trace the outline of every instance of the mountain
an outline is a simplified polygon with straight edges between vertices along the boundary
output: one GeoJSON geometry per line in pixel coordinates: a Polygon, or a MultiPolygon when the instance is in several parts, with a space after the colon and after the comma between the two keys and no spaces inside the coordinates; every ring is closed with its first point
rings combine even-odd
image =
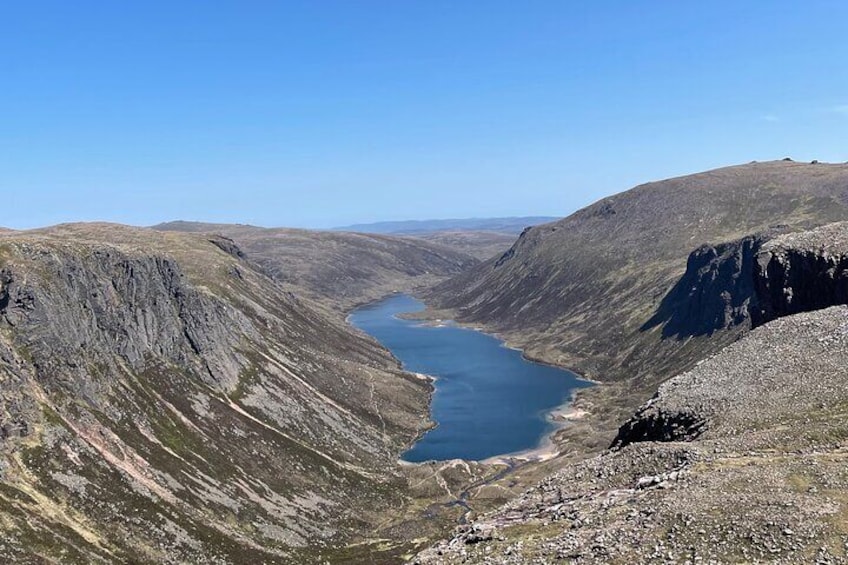
{"type": "MultiPolygon", "coordinates": [[[[667,381],[620,429],[613,447],[596,457],[565,466],[500,509],[457,528],[453,536],[420,554],[412,563],[432,565],[454,563],[541,563],[562,560],[583,563],[715,562],[834,563],[844,562],[848,476],[845,368],[848,357],[848,222],[771,237],[739,273],[752,281],[743,292],[731,279],[724,291],[737,293],[749,303],[756,328],[687,372],[667,381]]],[[[709,289],[714,280],[703,278],[709,289]]]]}
{"type": "Polygon", "coordinates": [[[458,232],[463,231],[504,233],[517,235],[526,227],[557,221],[558,217],[536,216],[524,217],[453,219],[391,221],[366,224],[357,224],[333,229],[339,231],[369,233],[418,235],[418,234],[438,232],[458,232]]]}
{"type": "Polygon", "coordinates": [[[165,232],[107,224],[76,224],[0,234],[0,520],[4,524],[0,552],[7,562],[95,562],[314,563],[350,554],[346,547],[406,506],[405,483],[395,463],[399,455],[428,425],[429,383],[401,371],[389,353],[318,305],[293,295],[245,258],[232,241],[215,235],[165,232]]]}
{"type": "Polygon", "coordinates": [[[705,322],[706,327],[669,331],[669,306],[682,294],[686,299],[686,285],[682,283],[691,254],[705,265],[704,277],[712,278],[709,259],[723,244],[760,233],[796,230],[848,218],[848,164],[808,164],[780,161],[743,165],[642,185],[626,192],[606,198],[560,221],[527,229],[504,255],[482,263],[436,287],[427,297],[434,316],[455,319],[500,334],[531,357],[572,368],[586,376],[610,384],[581,392],[587,409],[606,422],[608,432],[663,381],[736,339],[750,322],[733,318],[734,304],[721,304],[721,315],[705,322]]]}
{"type": "Polygon", "coordinates": [[[325,303],[336,309],[345,311],[357,305],[372,301],[396,291],[407,291],[428,286],[471,267],[479,261],[474,257],[446,246],[417,239],[383,235],[276,228],[265,228],[243,225],[215,224],[188,222],[171,222],[154,226],[155,230],[216,234],[230,239],[245,256],[278,282],[290,286],[300,294],[325,303]]]}

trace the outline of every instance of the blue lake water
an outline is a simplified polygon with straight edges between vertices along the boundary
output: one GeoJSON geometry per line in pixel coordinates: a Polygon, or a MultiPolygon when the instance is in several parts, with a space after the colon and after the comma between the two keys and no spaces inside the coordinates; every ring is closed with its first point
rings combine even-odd
{"type": "Polygon", "coordinates": [[[569,400],[573,391],[591,385],[569,371],[528,361],[518,351],[507,348],[497,339],[483,333],[450,325],[436,327],[398,318],[398,314],[423,310],[424,304],[408,295],[397,295],[355,310],[349,319],[352,324],[376,338],[400,360],[406,370],[436,377],[431,417],[439,425],[425,434],[402,458],[413,462],[459,458],[477,460],[534,448],[555,428],[547,418],[549,412],[569,400]]]}

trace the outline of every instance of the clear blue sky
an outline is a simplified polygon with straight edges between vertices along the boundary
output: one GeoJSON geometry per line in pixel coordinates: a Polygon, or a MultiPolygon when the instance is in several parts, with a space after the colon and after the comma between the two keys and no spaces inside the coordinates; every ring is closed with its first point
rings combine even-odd
{"type": "Polygon", "coordinates": [[[173,218],[316,227],[377,220],[544,214],[562,216],[599,198],[642,182],[724,165],[791,156],[800,160],[848,161],[848,2],[840,1],[513,1],[448,0],[172,1],[0,1],[0,225],[18,228],[81,220],[106,220],[145,225],[173,218]]]}

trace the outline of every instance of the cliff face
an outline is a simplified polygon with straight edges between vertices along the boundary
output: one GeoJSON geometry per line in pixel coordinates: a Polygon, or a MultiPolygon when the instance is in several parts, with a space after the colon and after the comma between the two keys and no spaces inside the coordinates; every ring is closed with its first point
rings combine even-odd
{"type": "Polygon", "coordinates": [[[757,234],[727,243],[701,246],[690,254],[685,273],[662,300],[653,317],[641,327],[645,331],[661,325],[663,338],[673,337],[680,339],[695,336],[711,335],[716,332],[744,324],[749,321],[752,308],[756,308],[756,301],[754,269],[755,258],[763,244],[770,236],[766,234],[757,234]]]}
{"type": "MultiPolygon", "coordinates": [[[[694,251],[689,268],[677,287],[689,288],[690,307],[678,306],[674,314],[697,325],[701,302],[698,298],[706,296],[713,305],[726,297],[745,307],[726,326],[757,327],[782,317],[848,304],[848,222],[838,222],[807,231],[777,235],[754,236],[717,247],[737,250],[729,255],[708,253],[714,260],[707,269],[697,267],[704,250],[694,251]],[[711,273],[725,273],[725,277],[712,277],[711,273]]],[[[683,386],[682,390],[687,391],[692,387],[674,380],[662,386],[658,394],[621,427],[614,444],[620,446],[639,441],[678,441],[696,439],[706,428],[707,415],[714,409],[702,403],[698,409],[690,405],[672,407],[658,400],[669,396],[671,390],[683,386]]]]}
{"type": "Polygon", "coordinates": [[[755,293],[759,299],[759,307],[752,310],[753,324],[760,325],[780,317],[800,312],[820,309],[835,305],[848,303],[848,239],[846,235],[848,224],[836,223],[811,231],[785,235],[769,243],[757,257],[754,267],[755,293]]]}
{"type": "Polygon", "coordinates": [[[0,555],[10,560],[41,558],[75,562],[118,561],[179,562],[302,562],[329,556],[384,513],[403,504],[401,481],[393,469],[398,454],[427,424],[429,385],[397,370],[394,360],[372,342],[306,301],[298,300],[243,260],[227,241],[186,234],[165,234],[119,226],[73,225],[32,232],[13,232],[0,237],[0,518],[5,526],[0,555]]]}
{"type": "Polygon", "coordinates": [[[773,230],[726,243],[702,246],[690,254],[685,273],[663,299],[655,315],[643,327],[643,331],[662,326],[663,337],[684,338],[701,335],[710,335],[719,330],[756,327],[780,317],[848,303],[848,242],[842,240],[848,224],[838,222],[807,231],[788,233],[773,230]]]}

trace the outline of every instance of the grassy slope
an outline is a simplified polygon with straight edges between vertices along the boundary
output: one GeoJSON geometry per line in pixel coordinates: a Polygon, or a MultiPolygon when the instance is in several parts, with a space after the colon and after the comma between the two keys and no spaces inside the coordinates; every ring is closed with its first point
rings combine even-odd
{"type": "Polygon", "coordinates": [[[804,164],[781,161],[738,166],[647,184],[602,200],[562,220],[528,230],[502,258],[490,260],[440,285],[429,295],[431,305],[449,312],[439,312],[439,317],[452,316],[465,323],[480,325],[501,335],[533,357],[572,368],[613,385],[585,392],[586,406],[593,408],[608,433],[662,381],[736,338],[732,332],[701,338],[661,340],[661,326],[645,332],[639,328],[652,316],[663,297],[684,272],[688,254],[700,244],[730,240],[783,223],[797,229],[848,218],[848,165],[804,164]]]}

